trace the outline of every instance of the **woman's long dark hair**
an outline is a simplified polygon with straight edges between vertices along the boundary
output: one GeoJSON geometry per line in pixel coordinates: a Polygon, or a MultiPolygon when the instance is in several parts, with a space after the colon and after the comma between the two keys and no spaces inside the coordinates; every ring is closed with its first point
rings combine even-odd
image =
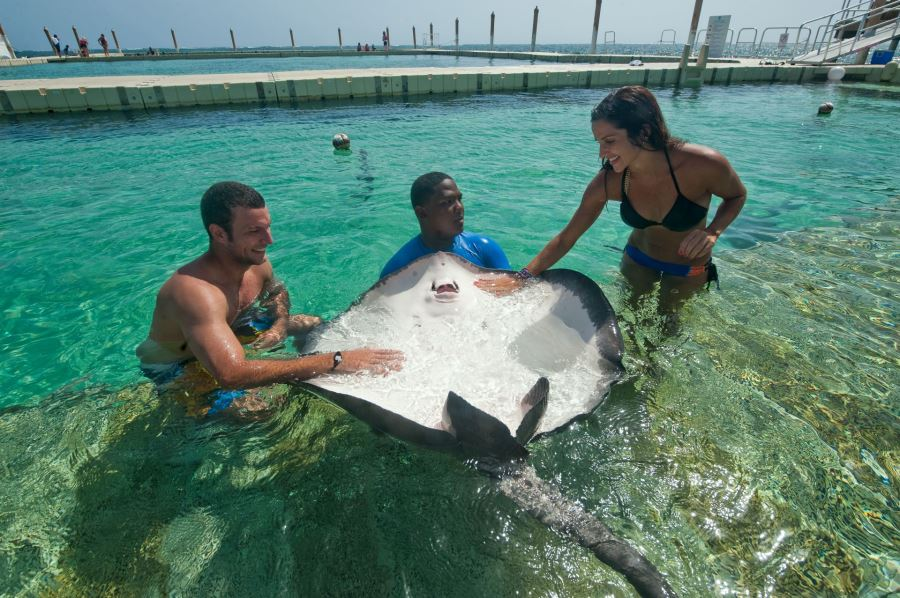
{"type": "MultiPolygon", "coordinates": [[[[631,143],[639,147],[650,150],[657,150],[680,147],[684,141],[670,134],[656,99],[646,87],[634,85],[621,87],[608,94],[591,112],[591,122],[602,120],[607,121],[617,128],[625,130],[631,143]]],[[[609,164],[605,163],[603,167],[607,168],[609,164]]]]}

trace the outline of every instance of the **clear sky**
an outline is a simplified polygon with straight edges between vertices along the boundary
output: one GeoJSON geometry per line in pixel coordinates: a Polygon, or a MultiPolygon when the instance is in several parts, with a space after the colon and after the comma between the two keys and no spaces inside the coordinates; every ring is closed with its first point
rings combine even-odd
{"type": "MultiPolygon", "coordinates": [[[[124,48],[172,47],[169,29],[174,27],[181,47],[209,47],[230,46],[229,28],[234,28],[238,47],[290,45],[288,29],[292,27],[298,45],[337,45],[337,27],[342,29],[345,46],[359,42],[381,43],[381,31],[389,26],[394,45],[412,44],[411,28],[415,25],[420,44],[430,22],[434,24],[437,41],[445,45],[453,44],[454,18],[460,18],[460,44],[484,44],[489,42],[489,15],[496,12],[495,44],[530,43],[534,5],[540,8],[538,44],[590,43],[595,0],[473,0],[439,1],[417,0],[333,0],[312,2],[296,0],[13,0],[0,3],[0,21],[17,50],[49,50],[42,30],[44,25],[74,47],[73,25],[94,44],[100,33],[114,28],[124,48]]],[[[685,42],[695,0],[603,0],[600,27],[600,41],[604,31],[615,31],[617,43],[656,43],[663,29],[676,29],[678,42],[685,42]]],[[[731,28],[793,26],[842,8],[842,0],[704,0],[699,29],[705,28],[709,15],[732,15],[731,28]]]]}

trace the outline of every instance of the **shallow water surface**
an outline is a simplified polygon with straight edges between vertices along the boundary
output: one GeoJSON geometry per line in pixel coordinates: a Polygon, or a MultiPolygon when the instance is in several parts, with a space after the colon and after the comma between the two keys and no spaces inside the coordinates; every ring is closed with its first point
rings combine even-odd
{"type": "MultiPolygon", "coordinates": [[[[503,246],[515,268],[525,263],[568,219],[599,162],[587,118],[604,91],[567,89],[538,93],[340,104],[5,118],[0,126],[0,354],[0,465],[0,594],[164,593],[398,595],[629,595],[629,585],[586,552],[518,511],[492,481],[453,457],[407,446],[373,431],[322,400],[294,391],[269,421],[195,421],[155,395],[137,371],[133,349],[146,334],[156,290],[175,267],[202,252],[206,243],[197,208],[201,193],[215,180],[236,179],[256,186],[269,201],[276,241],[269,256],[290,289],[295,309],[335,317],[375,280],[382,265],[417,228],[408,201],[408,185],[418,174],[437,169],[453,174],[465,196],[468,229],[489,234],[503,246]],[[351,134],[353,153],[333,153],[329,138],[340,130],[351,134]]],[[[644,552],[682,595],[883,595],[900,590],[897,507],[898,383],[897,315],[900,199],[895,115],[900,92],[883,86],[711,86],[701,90],[657,92],[673,133],[723,151],[750,190],[747,207],[716,248],[723,286],[690,302],[676,331],[664,333],[651,302],[629,309],[619,286],[618,251],[629,233],[612,207],[561,263],[597,279],[617,310],[625,338],[628,376],[591,417],[532,446],[532,463],[538,472],[644,552]],[[831,117],[816,117],[814,108],[827,98],[837,106],[831,117]]]]}
{"type": "Polygon", "coordinates": [[[112,76],[187,75],[194,74],[263,73],[291,71],[345,69],[430,68],[471,67],[484,66],[518,66],[529,63],[518,60],[495,58],[489,59],[443,55],[414,55],[371,53],[347,51],[345,56],[324,56],[274,57],[157,59],[85,62],[78,59],[10,68],[0,68],[0,79],[29,79],[112,76]]]}

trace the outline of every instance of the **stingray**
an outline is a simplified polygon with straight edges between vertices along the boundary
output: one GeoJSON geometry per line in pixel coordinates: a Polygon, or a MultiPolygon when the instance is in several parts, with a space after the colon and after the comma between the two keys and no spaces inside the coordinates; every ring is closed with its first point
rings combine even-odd
{"type": "Polygon", "coordinates": [[[478,468],[499,479],[502,491],[539,520],[576,540],[628,579],[642,595],[663,596],[675,594],[661,575],[647,559],[574,502],[565,499],[555,487],[541,479],[525,461],[530,442],[560,430],[593,412],[623,375],[623,343],[612,308],[596,283],[579,272],[561,269],[547,271],[515,293],[499,297],[476,288],[475,279],[496,274],[452,254],[439,252],[421,258],[377,282],[343,313],[312,333],[304,346],[304,351],[332,351],[354,345],[400,349],[405,353],[404,369],[386,376],[363,374],[321,376],[303,385],[377,429],[402,440],[437,450],[454,451],[472,459],[478,468]]]}

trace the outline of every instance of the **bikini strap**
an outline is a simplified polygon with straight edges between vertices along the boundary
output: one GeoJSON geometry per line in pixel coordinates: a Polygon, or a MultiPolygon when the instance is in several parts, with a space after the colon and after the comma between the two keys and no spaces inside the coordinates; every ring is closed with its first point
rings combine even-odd
{"type": "Polygon", "coordinates": [[[679,196],[684,196],[679,187],[670,159],[668,152],[666,147],[664,145],[663,149],[664,153],[670,173],[672,179],[677,192],[679,196]]]}

